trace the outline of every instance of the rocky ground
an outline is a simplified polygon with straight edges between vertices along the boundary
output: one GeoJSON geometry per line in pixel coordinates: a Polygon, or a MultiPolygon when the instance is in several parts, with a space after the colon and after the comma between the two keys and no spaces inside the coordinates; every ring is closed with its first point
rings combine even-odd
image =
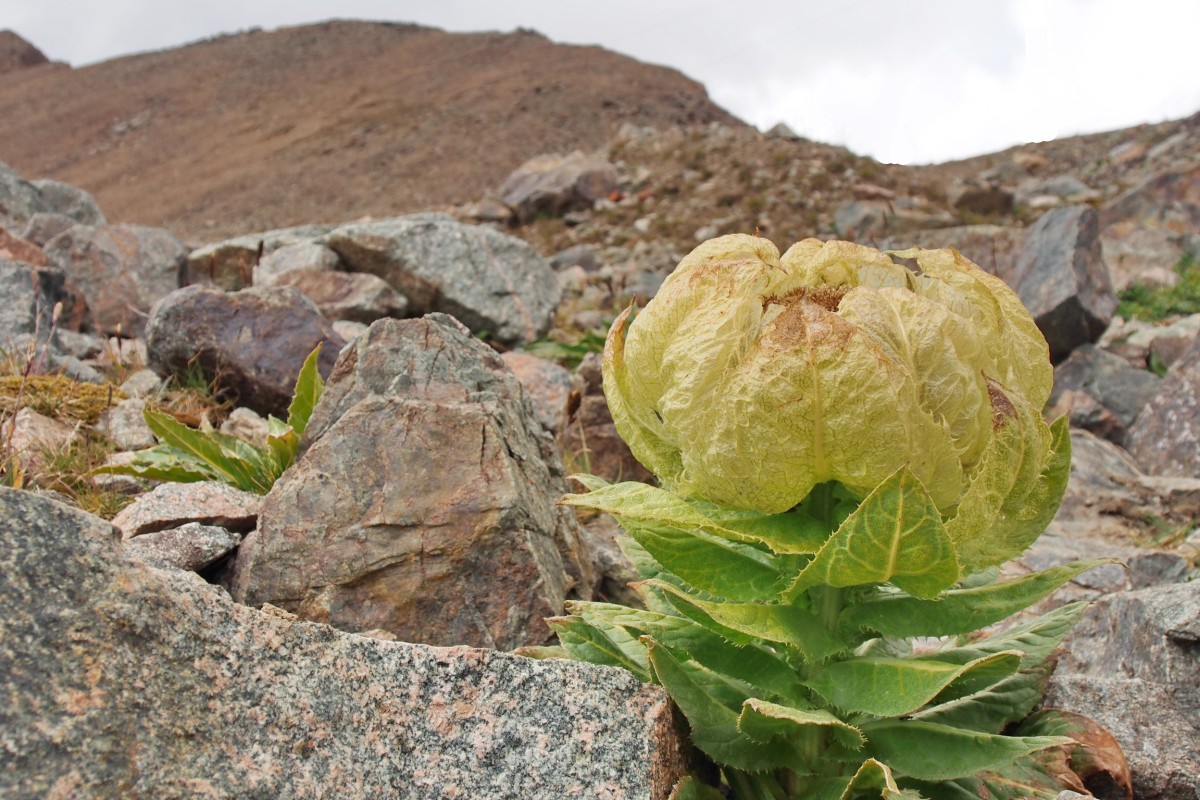
{"type": "MultiPolygon", "coordinates": [[[[127,785],[127,796],[223,796],[247,781],[266,796],[313,793],[330,774],[344,792],[440,780],[468,796],[501,797],[522,781],[550,796],[662,797],[683,758],[660,697],[600,669],[548,666],[461,646],[506,650],[547,640],[544,619],[572,598],[628,599],[629,567],[614,546],[611,518],[577,518],[556,504],[570,471],[646,480],[607,417],[595,351],[611,318],[630,301],[645,301],[695,243],[723,233],[757,231],[783,247],[806,236],[841,237],[890,248],[953,246],[1010,284],[1036,318],[1058,367],[1048,416],[1070,415],[1074,448],[1071,485],[1051,529],[1011,570],[1034,570],[1097,554],[1124,562],[1084,573],[1051,601],[1096,599],[1049,689],[1053,703],[1098,718],[1125,748],[1137,797],[1195,798],[1200,674],[1200,532],[1200,283],[1200,117],[1036,145],[928,168],[886,165],[776,129],[760,134],[676,88],[646,110],[611,114],[605,136],[538,139],[502,172],[494,161],[452,192],[400,207],[290,204],[299,184],[243,217],[238,202],[207,207],[219,225],[165,206],[157,225],[59,180],[75,141],[45,173],[0,166],[0,313],[3,474],[3,519],[0,658],[14,702],[3,728],[22,732],[3,749],[1,786],[14,796],[69,796],[87,786],[127,785]],[[263,446],[270,416],[285,417],[302,360],[319,343],[326,390],[309,423],[299,461],[264,495],[216,483],[154,482],[90,471],[155,444],[144,409],[263,446]],[[529,699],[531,689],[586,698],[568,709],[529,699]],[[433,709],[410,740],[393,738],[417,706],[433,709]],[[384,674],[413,674],[405,706],[384,674]],[[381,773],[362,772],[363,748],[387,762],[381,773]],[[590,763],[592,771],[538,770],[541,764],[590,763]],[[500,737],[515,742],[507,756],[483,745],[500,737]],[[113,726],[135,729],[127,749],[113,726]]],[[[0,39],[0,109],[24,92],[29,109],[68,89],[67,73],[0,39]]],[[[425,30],[336,24],[326,31],[358,43],[444,38],[425,30]]],[[[292,42],[312,29],[225,38],[186,49],[217,55],[247,39],[292,42]]],[[[169,72],[172,54],[152,54],[98,67],[169,72]]],[[[542,51],[553,46],[527,34],[512,41],[481,37],[470,46],[542,51]]],[[[123,140],[109,155],[137,161],[123,140]]],[[[257,137],[264,121],[253,116],[243,132],[257,137]]]]}

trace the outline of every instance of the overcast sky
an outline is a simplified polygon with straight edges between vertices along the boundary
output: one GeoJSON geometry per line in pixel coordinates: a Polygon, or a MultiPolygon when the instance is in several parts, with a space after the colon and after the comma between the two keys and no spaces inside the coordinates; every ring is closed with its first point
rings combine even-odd
{"type": "Polygon", "coordinates": [[[0,0],[0,27],[11,27],[50,57],[79,66],[130,53],[171,47],[220,33],[346,18],[415,22],[455,31],[535,29],[559,42],[599,45],[650,62],[671,66],[704,83],[715,102],[763,130],[782,120],[800,134],[894,163],[924,163],[976,155],[1020,143],[1182,117],[1200,110],[1200,0],[762,0],[756,3],[727,0],[608,0],[587,3],[568,0],[426,0],[201,0],[187,3],[141,0],[0,0]]]}

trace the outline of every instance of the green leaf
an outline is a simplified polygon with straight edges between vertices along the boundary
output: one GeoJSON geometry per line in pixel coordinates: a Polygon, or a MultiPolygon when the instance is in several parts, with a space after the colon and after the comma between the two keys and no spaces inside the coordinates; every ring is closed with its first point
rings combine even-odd
{"type": "Polygon", "coordinates": [[[577,473],[568,476],[568,479],[578,482],[582,485],[590,492],[612,485],[609,481],[601,477],[585,473],[577,473]]]}
{"type": "Polygon", "coordinates": [[[681,661],[671,651],[650,639],[646,639],[649,658],[659,683],[667,690],[690,724],[692,741],[702,752],[721,764],[744,770],[758,771],[792,765],[800,761],[800,754],[791,741],[777,738],[765,743],[755,741],[741,732],[737,725],[742,702],[750,698],[731,696],[729,685],[702,666],[690,661],[681,661]]]}
{"type": "Polygon", "coordinates": [[[787,580],[783,565],[775,563],[778,558],[753,547],[706,533],[698,529],[681,530],[668,524],[635,520],[622,520],[623,528],[664,568],[699,590],[722,597],[743,601],[775,599],[787,580]]]}
{"type": "Polygon", "coordinates": [[[843,523],[785,593],[784,599],[793,599],[806,589],[822,584],[838,587],[890,582],[917,597],[930,598],[952,585],[959,578],[959,569],[951,542],[944,528],[937,508],[920,483],[907,468],[902,468],[877,487],[843,523]]]}
{"type": "Polygon", "coordinates": [[[884,764],[874,759],[867,759],[851,777],[817,779],[805,793],[806,799],[817,800],[857,800],[861,798],[880,798],[880,800],[917,800],[921,795],[909,790],[902,790],[897,784],[891,770],[884,764]]]}
{"type": "Polygon", "coordinates": [[[1061,418],[1048,428],[1037,412],[1019,403],[994,436],[970,485],[960,501],[956,515],[945,525],[964,569],[971,571],[1003,563],[1019,555],[1046,529],[1057,511],[1069,477],[1071,442],[1066,418],[1061,418]]]}
{"type": "Polygon", "coordinates": [[[935,600],[918,599],[900,592],[880,592],[875,599],[866,599],[845,610],[839,619],[839,629],[847,633],[865,628],[883,635],[902,637],[955,635],[975,631],[1002,620],[1044,598],[1060,586],[1088,569],[1107,563],[1112,563],[1112,559],[1100,558],[1075,562],[1011,580],[968,589],[946,591],[935,600]]]}
{"type": "Polygon", "coordinates": [[[888,765],[899,774],[926,781],[944,781],[970,776],[983,771],[1002,769],[1014,761],[1031,753],[1071,742],[1069,738],[1053,736],[1016,737],[988,734],[920,721],[887,720],[861,725],[868,740],[867,749],[870,754],[888,765]]]}
{"type": "Polygon", "coordinates": [[[983,656],[961,665],[919,658],[887,658],[875,657],[853,658],[824,665],[804,683],[834,706],[849,712],[862,713],[883,717],[895,717],[910,714],[926,705],[953,684],[971,680],[982,680],[985,686],[994,684],[1013,674],[1020,667],[1021,653],[1008,651],[983,656]]]}
{"type": "Polygon", "coordinates": [[[599,665],[617,667],[627,670],[644,682],[651,682],[651,676],[644,646],[622,629],[588,622],[577,616],[546,618],[547,625],[558,635],[561,646],[573,659],[599,665]]]}
{"type": "Polygon", "coordinates": [[[133,460],[129,464],[101,466],[89,471],[89,475],[104,474],[126,475],[143,479],[186,483],[215,480],[219,480],[220,476],[205,463],[174,448],[164,445],[154,447],[135,452],[133,460]]]}
{"type": "Polygon", "coordinates": [[[777,738],[791,738],[799,744],[801,738],[811,731],[828,732],[844,747],[851,749],[860,749],[865,740],[859,729],[844,722],[828,711],[812,707],[802,708],[778,704],[755,698],[751,698],[745,701],[737,723],[739,730],[755,741],[769,742],[777,738]]]}
{"type": "Polygon", "coordinates": [[[288,412],[287,425],[295,432],[297,437],[303,436],[312,413],[324,390],[324,382],[319,372],[318,363],[322,344],[318,344],[307,357],[298,374],[288,412]]]}
{"type": "Polygon", "coordinates": [[[187,427],[168,415],[145,408],[142,414],[148,426],[161,442],[203,462],[225,481],[238,488],[247,491],[266,491],[259,484],[253,471],[243,460],[227,452],[213,436],[187,427]]]}
{"type": "Polygon", "coordinates": [[[990,653],[1013,650],[1024,653],[1020,671],[999,683],[965,695],[937,697],[931,706],[912,715],[916,719],[997,734],[1011,724],[1025,718],[1038,703],[1043,695],[1052,667],[1049,659],[1087,607],[1081,602],[1057,608],[1029,622],[965,646],[946,648],[926,656],[959,663],[990,653]]]}
{"type": "Polygon", "coordinates": [[[691,619],[611,604],[573,601],[567,603],[568,610],[589,620],[596,616],[640,636],[649,636],[673,651],[684,652],[714,672],[726,675],[753,688],[755,696],[774,697],[802,700],[806,696],[794,671],[787,663],[763,647],[753,644],[737,646],[691,619]]]}
{"type": "Polygon", "coordinates": [[[960,778],[936,783],[913,782],[914,786],[924,795],[932,800],[1023,800],[1027,798],[1038,798],[1042,800],[1054,800],[1064,788],[1038,760],[1036,756],[1016,759],[1012,764],[960,778]]]}
{"type": "Polygon", "coordinates": [[[822,660],[850,648],[850,644],[831,635],[822,624],[818,617],[804,609],[782,604],[722,602],[705,600],[662,581],[649,581],[650,585],[663,591],[675,607],[707,627],[706,620],[715,624],[710,628],[734,642],[746,644],[762,640],[784,644],[797,648],[807,660],[822,660]],[[700,613],[694,617],[692,611],[700,613]]]}

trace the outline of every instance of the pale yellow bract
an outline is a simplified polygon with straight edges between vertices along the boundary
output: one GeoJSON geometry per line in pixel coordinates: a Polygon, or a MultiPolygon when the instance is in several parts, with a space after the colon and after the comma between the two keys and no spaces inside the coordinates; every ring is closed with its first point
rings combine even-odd
{"type": "Polygon", "coordinates": [[[767,513],[783,512],[801,501],[817,483],[834,480],[863,496],[903,466],[909,467],[944,514],[954,510],[983,463],[997,458],[1040,468],[1050,449],[1050,433],[1039,413],[1049,395],[1053,378],[1045,340],[1013,291],[953,250],[911,250],[887,253],[847,242],[810,239],[795,244],[781,257],[770,240],[736,234],[708,241],[689,254],[666,280],[656,297],[630,322],[628,310],[613,324],[604,355],[604,387],[617,429],[638,459],[669,487],[682,494],[767,513]],[[893,258],[916,262],[913,270],[893,258]]]}

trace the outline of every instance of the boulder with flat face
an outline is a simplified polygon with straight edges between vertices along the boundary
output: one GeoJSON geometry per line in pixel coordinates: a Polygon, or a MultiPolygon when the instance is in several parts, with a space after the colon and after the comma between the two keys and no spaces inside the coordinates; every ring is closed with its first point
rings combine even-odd
{"type": "Polygon", "coordinates": [[[228,587],[235,598],[250,605],[272,603],[309,619],[356,631],[383,629],[401,639],[441,645],[465,644],[506,649],[544,642],[551,636],[543,618],[558,613],[567,597],[589,597],[593,580],[573,514],[555,503],[566,490],[562,466],[550,437],[536,420],[519,382],[499,357],[448,316],[435,314],[418,320],[380,320],[342,353],[309,423],[304,453],[265,497],[257,530],[243,541],[228,587]]]}
{"type": "Polygon", "coordinates": [[[409,314],[442,312],[455,317],[477,335],[487,336],[509,346],[534,341],[545,334],[562,295],[553,269],[527,243],[484,226],[465,225],[444,214],[419,214],[340,227],[324,237],[324,243],[338,254],[349,271],[374,273],[409,299],[409,314]]]}
{"type": "Polygon", "coordinates": [[[1106,329],[1114,314],[1117,302],[1107,268],[1101,256],[1097,212],[1089,206],[1070,206],[1047,212],[1027,231],[1011,284],[1048,341],[1052,361],[1060,361],[1079,345],[1096,341],[1106,329]]]}

